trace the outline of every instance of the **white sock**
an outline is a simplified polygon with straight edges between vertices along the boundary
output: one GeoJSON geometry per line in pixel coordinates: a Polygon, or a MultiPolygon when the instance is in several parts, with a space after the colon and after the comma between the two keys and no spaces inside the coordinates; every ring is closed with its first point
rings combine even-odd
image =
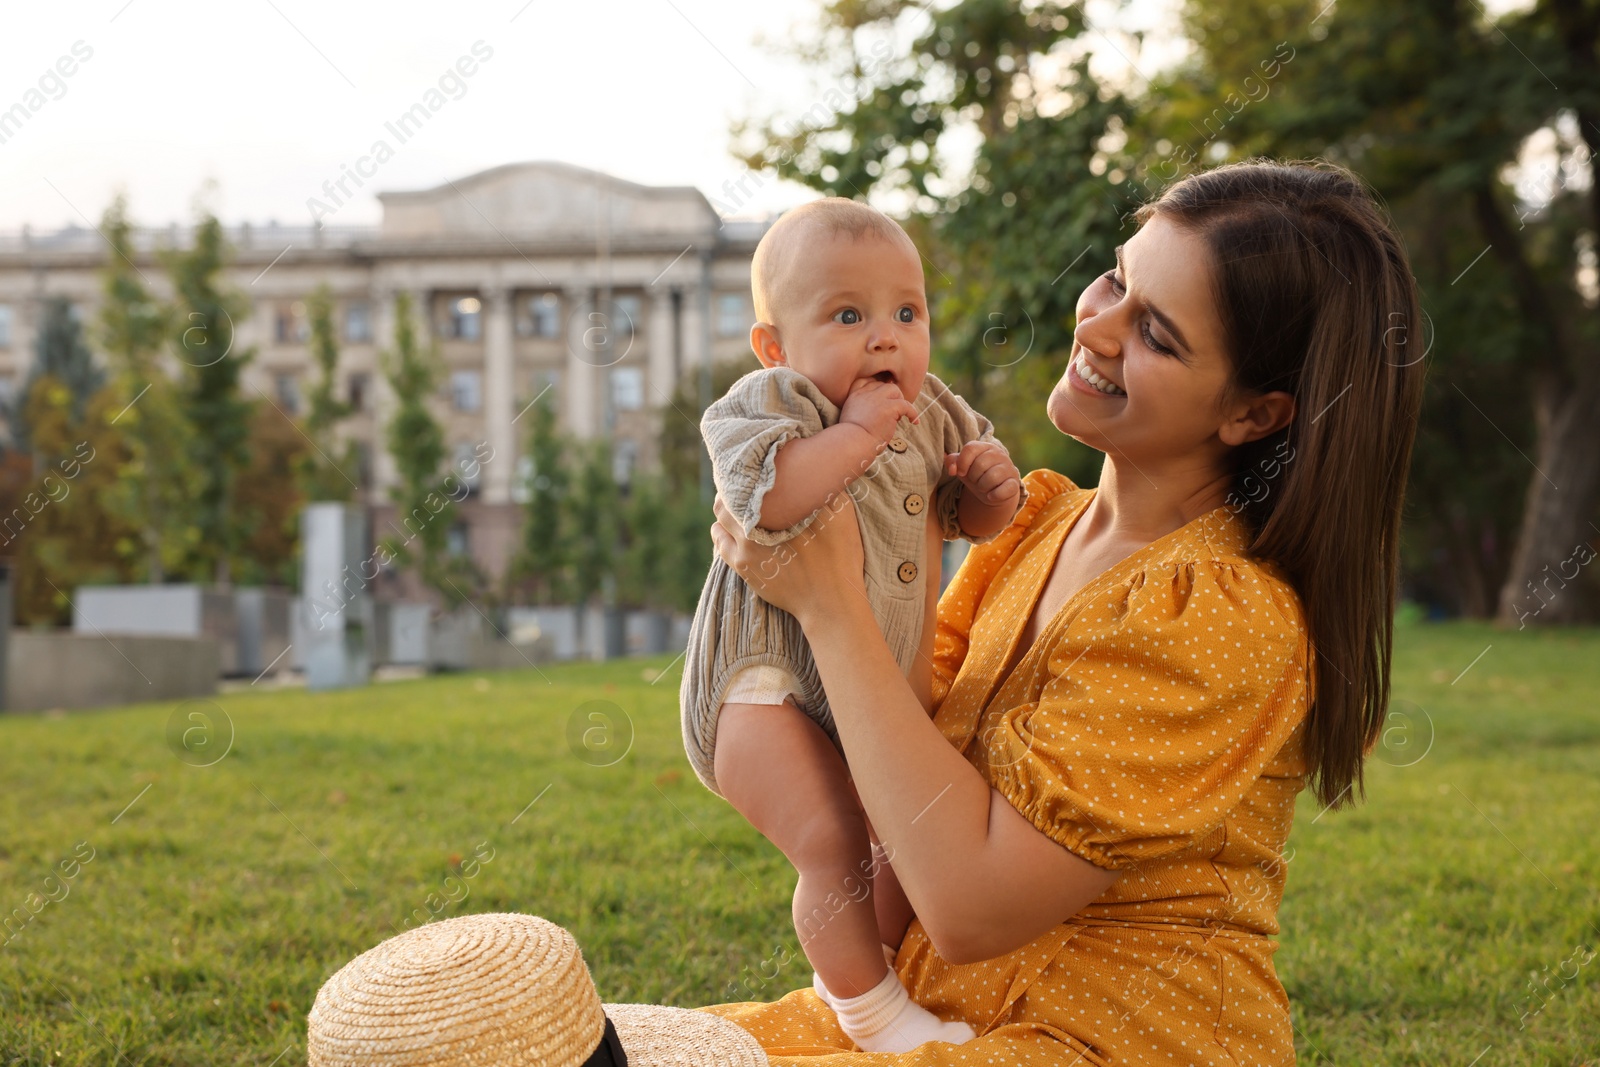
{"type": "Polygon", "coordinates": [[[820,999],[833,1008],[845,1033],[865,1052],[899,1053],[909,1051],[928,1041],[941,1041],[953,1044],[961,1044],[976,1037],[975,1031],[965,1022],[945,1022],[912,1001],[895,972],[891,970],[878,985],[866,993],[854,998],[837,998],[827,990],[819,975],[813,974],[813,989],[820,999]]]}

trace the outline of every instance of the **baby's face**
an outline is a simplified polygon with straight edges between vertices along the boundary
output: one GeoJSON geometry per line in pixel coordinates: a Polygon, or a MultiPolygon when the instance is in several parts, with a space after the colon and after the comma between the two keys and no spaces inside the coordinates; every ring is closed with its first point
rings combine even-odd
{"type": "Polygon", "coordinates": [[[874,236],[853,237],[814,230],[796,242],[794,258],[784,271],[775,327],[786,365],[809,378],[834,405],[842,406],[856,380],[875,377],[895,384],[908,402],[914,403],[922,387],[929,363],[930,335],[924,279],[919,254],[903,244],[874,236]]]}

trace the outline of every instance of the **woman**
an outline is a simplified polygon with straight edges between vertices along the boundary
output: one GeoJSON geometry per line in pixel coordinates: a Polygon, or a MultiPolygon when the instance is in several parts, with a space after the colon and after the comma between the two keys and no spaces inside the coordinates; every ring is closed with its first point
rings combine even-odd
{"type": "MultiPolygon", "coordinates": [[[[1401,500],[1422,389],[1416,289],[1398,238],[1363,186],[1347,172],[1326,165],[1249,163],[1190,176],[1144,209],[1115,266],[1082,293],[1070,363],[1047,403],[1055,427],[1106,453],[1098,490],[1083,490],[1047,469],[1028,474],[1029,501],[1001,537],[971,552],[939,602],[931,723],[889,654],[860,588],[861,544],[847,495],[808,543],[782,557],[745,539],[722,511],[712,531],[719,554],[801,622],[828,692],[859,799],[916,911],[894,964],[914,1000],[942,1018],[966,1021],[979,1035],[967,1044],[929,1043],[900,1054],[856,1052],[813,989],[797,990],[775,1003],[708,1006],[756,1036],[776,1064],[933,1064],[1286,1064],[1294,1059],[1289,1003],[1271,964],[1295,794],[1309,783],[1321,803],[1338,807],[1361,793],[1363,755],[1377,741],[1387,700],[1401,500]]],[[[786,741],[821,748],[827,741],[801,732],[786,741]]]]}

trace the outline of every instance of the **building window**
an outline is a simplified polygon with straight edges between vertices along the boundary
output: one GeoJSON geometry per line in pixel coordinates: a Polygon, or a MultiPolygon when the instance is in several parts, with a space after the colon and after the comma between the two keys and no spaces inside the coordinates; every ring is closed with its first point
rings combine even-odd
{"type": "Polygon", "coordinates": [[[638,295],[624,294],[615,297],[612,302],[612,313],[609,325],[614,333],[620,336],[631,336],[641,328],[642,300],[638,295]]]}
{"type": "Polygon", "coordinates": [[[529,297],[524,304],[524,314],[518,317],[518,331],[523,336],[546,338],[555,338],[561,335],[560,297],[554,293],[541,293],[529,297]]]}
{"type": "Polygon", "coordinates": [[[446,548],[449,555],[458,557],[468,555],[470,547],[469,528],[465,522],[457,522],[448,530],[446,548]]]}
{"type": "Polygon", "coordinates": [[[274,378],[274,386],[280,407],[289,415],[295,415],[299,414],[300,400],[299,391],[295,375],[291,372],[277,372],[274,378]]]}
{"type": "Polygon", "coordinates": [[[752,325],[746,297],[742,294],[726,293],[717,295],[715,320],[717,336],[722,337],[736,337],[744,335],[752,325]]]}
{"type": "Polygon", "coordinates": [[[458,370],[451,372],[450,381],[452,404],[457,411],[466,412],[478,412],[482,406],[482,373],[475,370],[458,370]]]}
{"type": "Polygon", "coordinates": [[[453,451],[453,471],[471,490],[476,490],[480,484],[483,465],[473,444],[469,442],[460,442],[455,445],[453,451]]]}
{"type": "Polygon", "coordinates": [[[350,375],[347,381],[347,402],[352,413],[362,413],[368,410],[370,382],[370,375],[365,372],[355,372],[350,375]]]}
{"type": "Polygon", "coordinates": [[[611,401],[613,408],[618,411],[635,411],[644,408],[644,377],[642,368],[634,367],[617,367],[610,370],[611,401]]]}
{"type": "Polygon", "coordinates": [[[638,444],[630,439],[621,439],[615,442],[612,455],[612,474],[617,485],[626,490],[631,484],[638,457],[638,444]]]}
{"type": "Polygon", "coordinates": [[[352,343],[366,343],[372,340],[371,306],[367,301],[353,301],[345,305],[344,335],[346,341],[352,343]]]}
{"type": "Polygon", "coordinates": [[[449,339],[469,341],[475,341],[481,339],[481,301],[475,296],[450,297],[446,303],[443,336],[449,339]]]}
{"type": "Polygon", "coordinates": [[[291,303],[280,303],[275,307],[274,336],[278,344],[304,344],[310,335],[304,302],[296,301],[291,303]]]}
{"type": "Polygon", "coordinates": [[[0,304],[0,348],[9,348],[13,343],[13,309],[10,305],[0,304]]]}

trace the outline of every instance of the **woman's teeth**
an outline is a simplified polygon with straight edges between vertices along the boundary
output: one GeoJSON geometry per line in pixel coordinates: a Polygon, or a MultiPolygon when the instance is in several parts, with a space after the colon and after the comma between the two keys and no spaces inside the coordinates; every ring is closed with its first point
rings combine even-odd
{"type": "Polygon", "coordinates": [[[1115,384],[1101,377],[1089,367],[1080,355],[1075,364],[1076,372],[1081,379],[1087,382],[1103,393],[1115,396],[1127,396],[1126,392],[1115,384]]]}

